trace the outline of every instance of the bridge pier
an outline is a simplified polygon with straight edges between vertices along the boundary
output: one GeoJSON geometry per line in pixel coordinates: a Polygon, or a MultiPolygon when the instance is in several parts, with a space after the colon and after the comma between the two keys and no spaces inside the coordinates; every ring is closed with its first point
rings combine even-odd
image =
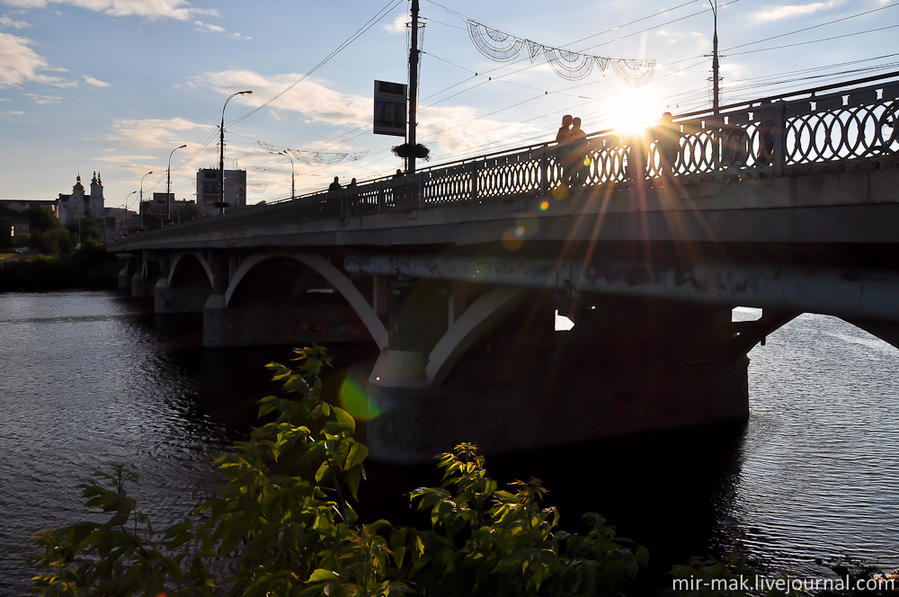
{"type": "Polygon", "coordinates": [[[368,423],[368,443],[373,459],[397,463],[423,463],[462,440],[477,443],[486,453],[502,453],[650,431],[745,419],[748,415],[747,356],[732,351],[734,336],[729,309],[656,300],[588,299],[590,305],[575,305],[575,328],[568,332],[553,332],[553,294],[547,292],[530,294],[501,326],[474,344],[443,383],[436,384],[426,375],[429,368],[425,350],[384,349],[367,383],[370,398],[382,414],[368,423]]]}

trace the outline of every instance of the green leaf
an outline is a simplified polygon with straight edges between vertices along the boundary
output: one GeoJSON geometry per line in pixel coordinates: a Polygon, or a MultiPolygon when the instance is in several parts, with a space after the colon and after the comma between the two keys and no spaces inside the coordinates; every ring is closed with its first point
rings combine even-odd
{"type": "Polygon", "coordinates": [[[348,412],[340,407],[332,406],[331,408],[338,422],[348,427],[351,431],[355,431],[355,420],[353,416],[348,412]]]}
{"type": "Polygon", "coordinates": [[[313,571],[313,572],[306,581],[308,583],[332,581],[336,579],[340,579],[340,575],[333,571],[319,568],[313,571]]]}

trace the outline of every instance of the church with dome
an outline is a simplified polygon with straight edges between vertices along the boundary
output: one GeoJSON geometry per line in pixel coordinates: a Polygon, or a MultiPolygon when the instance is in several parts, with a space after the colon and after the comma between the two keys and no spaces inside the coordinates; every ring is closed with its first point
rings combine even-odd
{"type": "Polygon", "coordinates": [[[56,214],[61,224],[66,225],[74,224],[86,217],[94,218],[100,220],[104,217],[104,201],[102,180],[98,173],[94,172],[91,181],[89,194],[85,194],[85,188],[82,184],[80,174],[76,177],[76,181],[71,194],[64,194],[60,193],[56,202],[56,214]]]}

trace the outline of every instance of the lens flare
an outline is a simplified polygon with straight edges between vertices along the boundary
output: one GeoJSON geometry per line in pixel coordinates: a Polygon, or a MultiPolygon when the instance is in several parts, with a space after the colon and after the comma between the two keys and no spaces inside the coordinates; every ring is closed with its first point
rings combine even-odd
{"type": "Polygon", "coordinates": [[[551,191],[552,196],[557,200],[561,200],[566,198],[569,193],[568,187],[564,185],[560,185],[551,191]]]}
{"type": "Polygon", "coordinates": [[[539,204],[539,207],[540,211],[546,211],[548,210],[550,205],[548,201],[544,200],[539,204]]]}
{"type": "Polygon", "coordinates": [[[365,388],[366,381],[364,373],[354,369],[349,372],[341,384],[339,391],[339,399],[341,406],[355,418],[360,421],[368,421],[383,413],[368,395],[365,388]]]}

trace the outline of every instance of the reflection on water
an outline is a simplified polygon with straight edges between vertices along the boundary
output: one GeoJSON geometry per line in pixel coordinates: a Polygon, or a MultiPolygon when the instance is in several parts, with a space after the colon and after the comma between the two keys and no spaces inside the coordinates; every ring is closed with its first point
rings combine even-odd
{"type": "MultiPolygon", "coordinates": [[[[899,351],[837,319],[805,315],[770,336],[766,345],[750,353],[750,420],[745,426],[656,435],[489,460],[492,473],[505,480],[536,475],[544,479],[569,526],[576,526],[575,512],[593,510],[603,513],[625,534],[650,544],[656,562],[677,561],[689,554],[738,548],[775,567],[811,570],[811,558],[848,555],[886,567],[896,567],[899,550],[899,423],[890,411],[899,393],[899,351]]],[[[68,524],[83,516],[77,486],[95,468],[113,460],[130,463],[143,477],[138,499],[160,528],[178,518],[216,483],[208,456],[247,430],[254,400],[267,390],[264,362],[289,359],[289,351],[206,351],[189,346],[197,340],[196,321],[173,319],[155,320],[136,303],[102,291],[0,295],[0,490],[0,595],[26,592],[30,572],[23,561],[31,550],[27,537],[44,526],[68,524]]],[[[407,502],[396,490],[435,480],[430,469],[395,469],[373,466],[365,493],[372,513],[404,511],[407,502]]]]}

